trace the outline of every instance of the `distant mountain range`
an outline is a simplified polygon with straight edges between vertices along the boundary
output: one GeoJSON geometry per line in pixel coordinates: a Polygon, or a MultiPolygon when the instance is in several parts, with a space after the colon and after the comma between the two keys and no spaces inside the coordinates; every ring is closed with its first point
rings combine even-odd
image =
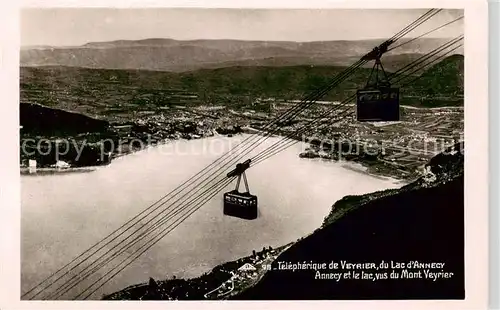
{"type": "MultiPolygon", "coordinates": [[[[180,72],[202,69],[209,69],[240,66],[282,66],[315,65],[344,66],[350,65],[362,55],[384,40],[293,42],[285,41],[250,41],[228,40],[200,40],[182,41],[170,39],[147,39],[143,40],[124,40],[105,42],[93,42],[78,46],[62,47],[40,46],[22,47],[20,58],[21,66],[66,66],[108,69],[133,69],[180,72]]],[[[430,51],[449,40],[438,38],[421,38],[408,43],[390,52],[384,56],[390,64],[407,63],[419,56],[430,51]]],[[[405,42],[400,40],[396,45],[405,42]]],[[[457,53],[463,53],[460,49],[457,53]]],[[[388,70],[393,69],[389,65],[388,70]]]]}

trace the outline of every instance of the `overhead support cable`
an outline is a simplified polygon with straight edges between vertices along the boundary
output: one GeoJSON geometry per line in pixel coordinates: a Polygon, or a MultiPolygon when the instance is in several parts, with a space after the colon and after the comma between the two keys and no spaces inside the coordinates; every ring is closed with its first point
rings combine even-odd
{"type": "Polygon", "coordinates": [[[430,30],[420,35],[402,43],[398,45],[394,46],[387,50],[387,52],[389,52],[395,49],[415,41],[429,34],[441,29],[458,21],[463,19],[464,17],[465,16],[461,16],[457,18],[444,24],[430,30]]]}
{"type": "MultiPolygon", "coordinates": [[[[23,298],[34,292],[38,292],[30,298],[36,297],[80,266],[116,240],[118,245],[111,247],[115,250],[123,241],[117,239],[137,225],[142,225],[140,229],[145,227],[146,231],[137,230],[128,236],[135,236],[135,232],[141,236],[145,236],[174,218],[167,215],[159,216],[178,202],[182,205],[177,210],[189,205],[186,199],[193,190],[209,186],[209,184],[217,179],[214,175],[219,176],[253,150],[275,132],[279,132],[280,123],[291,120],[322,97],[328,92],[350,76],[357,69],[367,62],[361,59],[336,76],[330,83],[309,95],[296,106],[264,126],[264,137],[255,135],[251,136],[236,146],[240,155],[238,159],[233,157],[234,151],[229,151],[166,195],[161,198],[93,246],[24,294],[23,298]],[[161,210],[164,205],[178,195],[182,195],[174,203],[161,210]],[[153,216],[151,220],[146,220],[148,216],[153,216]],[[229,159],[228,163],[222,159],[229,159]],[[158,210],[160,214],[153,214],[158,210]],[[53,283],[44,286],[49,282],[53,283]],[[257,141],[252,142],[257,137],[257,141]],[[145,225],[151,225],[149,228],[145,225]]],[[[439,12],[439,10],[429,10],[426,14],[394,36],[391,44],[439,12]]],[[[200,202],[196,206],[201,207],[206,201],[206,195],[213,195],[212,190],[206,190],[204,195],[199,196],[200,202]]],[[[96,271],[97,266],[106,266],[103,259],[101,263],[87,270],[96,271]]],[[[61,288],[66,289],[77,282],[72,281],[70,285],[66,284],[61,288]]],[[[115,258],[124,252],[119,250],[113,254],[115,258]]],[[[228,179],[214,183],[222,186],[228,179]]],[[[84,277],[78,277],[78,281],[85,280],[84,277]]],[[[59,295],[61,290],[54,296],[60,296],[64,294],[59,295]]],[[[78,297],[83,296],[79,293],[78,297]]],[[[96,259],[94,263],[100,260],[96,259]]]]}
{"type": "Polygon", "coordinates": [[[260,162],[261,161],[257,161],[257,163],[256,164],[260,162]]]}
{"type": "MultiPolygon", "coordinates": [[[[302,134],[312,127],[317,121],[326,117],[338,109],[330,109],[323,113],[319,117],[308,123],[292,134],[287,135],[282,139],[253,158],[253,162],[252,167],[271,157],[279,153],[297,143],[301,142],[302,138],[298,135],[302,134]]],[[[417,68],[411,72],[412,74],[427,67],[449,55],[462,46],[461,43],[444,54],[419,68],[417,68]]],[[[346,108],[338,113],[330,125],[334,124],[339,119],[349,115],[353,115],[355,112],[349,112],[350,108],[348,105],[346,108]]],[[[414,76],[405,76],[395,75],[392,79],[396,77],[400,78],[394,82],[399,83],[405,79],[408,79],[414,76]]],[[[342,101],[341,105],[345,105],[350,101],[355,99],[355,94],[342,101]]],[[[404,86],[410,85],[421,77],[420,75],[409,81],[404,82],[404,86]]]]}

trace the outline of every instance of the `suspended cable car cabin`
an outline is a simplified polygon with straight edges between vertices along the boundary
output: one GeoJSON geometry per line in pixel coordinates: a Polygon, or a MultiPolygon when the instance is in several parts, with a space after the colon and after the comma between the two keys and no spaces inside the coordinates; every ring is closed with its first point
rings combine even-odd
{"type": "Polygon", "coordinates": [[[233,177],[238,176],[235,189],[232,191],[224,193],[223,211],[224,215],[250,220],[256,219],[258,215],[258,211],[257,204],[258,206],[257,196],[250,194],[248,183],[245,172],[245,170],[249,168],[250,160],[245,161],[245,162],[237,164],[235,169],[226,175],[229,177],[233,177]],[[246,192],[238,192],[242,177],[244,181],[246,192]]]}
{"type": "Polygon", "coordinates": [[[387,45],[382,44],[363,57],[362,60],[376,60],[365,87],[357,91],[357,120],[363,122],[392,121],[400,121],[399,100],[399,88],[392,87],[387,76],[380,59],[384,52],[387,52],[387,45]]]}

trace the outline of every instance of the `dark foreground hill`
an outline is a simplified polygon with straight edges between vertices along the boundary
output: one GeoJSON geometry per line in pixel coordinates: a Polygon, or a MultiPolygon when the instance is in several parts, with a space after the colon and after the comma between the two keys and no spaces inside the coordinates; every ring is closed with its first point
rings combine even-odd
{"type": "MultiPolygon", "coordinates": [[[[426,168],[426,174],[421,178],[399,189],[394,189],[357,196],[347,196],[335,203],[330,214],[325,219],[323,225],[310,235],[299,240],[279,255],[260,281],[250,287],[240,284],[234,285],[232,290],[219,298],[241,300],[276,300],[401,299],[464,299],[464,168],[463,143],[459,143],[431,159],[426,168]],[[360,279],[315,279],[316,273],[312,270],[279,270],[282,264],[324,263],[328,266],[331,262],[340,264],[338,270],[321,270],[322,274],[354,272],[360,274],[360,279]],[[378,268],[346,269],[341,263],[372,263],[378,268]],[[430,271],[442,276],[435,280],[425,276],[430,271]],[[380,278],[376,281],[363,279],[368,273],[380,278]],[[392,272],[399,274],[399,279],[392,279],[392,272]],[[379,265],[383,260],[387,265],[379,265]]],[[[243,258],[216,267],[209,273],[194,279],[176,279],[133,286],[103,298],[115,299],[197,300],[206,298],[206,294],[230,278],[231,272],[241,267],[250,258],[243,258]]]]}
{"type": "MultiPolygon", "coordinates": [[[[322,228],[295,244],[281,255],[273,264],[273,269],[257,285],[238,295],[235,299],[461,299],[465,298],[464,285],[464,196],[463,161],[463,144],[456,144],[452,154],[441,154],[432,159],[428,166],[428,174],[423,178],[400,189],[357,197],[347,197],[336,203],[322,228]],[[357,263],[374,262],[378,266],[380,261],[393,262],[445,263],[443,267],[432,270],[438,272],[447,272],[449,278],[433,280],[426,279],[422,270],[422,278],[410,279],[390,279],[391,270],[379,270],[380,275],[387,271],[388,279],[375,281],[367,280],[327,280],[315,279],[315,272],[310,270],[300,270],[296,271],[278,270],[278,262],[298,263],[310,261],[319,262],[344,261],[357,263]]],[[[419,271],[416,267],[408,271],[419,271]]]]}

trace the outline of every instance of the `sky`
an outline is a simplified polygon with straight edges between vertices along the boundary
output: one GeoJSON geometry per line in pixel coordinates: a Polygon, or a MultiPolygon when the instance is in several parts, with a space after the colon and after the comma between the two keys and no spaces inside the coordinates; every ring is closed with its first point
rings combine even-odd
{"type": "MultiPolygon", "coordinates": [[[[293,41],[351,40],[382,38],[390,37],[427,11],[420,9],[321,9],[310,10],[300,9],[206,9],[190,8],[182,9],[168,8],[130,9],[102,8],[34,8],[21,10],[21,46],[41,45],[62,46],[74,46],[92,42],[98,42],[118,40],[133,40],[149,38],[168,38],[180,40],[207,39],[223,39],[293,41]]],[[[463,10],[444,10],[407,36],[416,36],[463,15],[463,10]]],[[[434,33],[428,37],[453,37],[463,33],[463,19],[434,33]]]]}

